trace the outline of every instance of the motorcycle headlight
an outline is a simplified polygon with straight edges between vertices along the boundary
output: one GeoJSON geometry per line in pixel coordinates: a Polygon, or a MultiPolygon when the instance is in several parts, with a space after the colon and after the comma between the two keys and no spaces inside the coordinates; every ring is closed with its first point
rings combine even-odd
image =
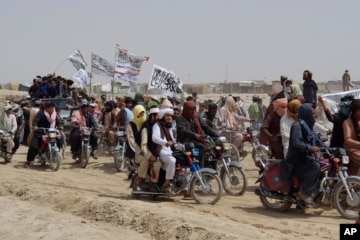
{"type": "Polygon", "coordinates": [[[349,157],[347,155],[343,155],[345,156],[342,156],[342,164],[349,164],[349,157]]]}
{"type": "Polygon", "coordinates": [[[223,145],[223,149],[226,150],[231,150],[232,147],[230,143],[224,143],[223,145]]]}
{"type": "Polygon", "coordinates": [[[253,132],[252,130],[252,136],[258,136],[259,135],[259,131],[258,130],[254,130],[253,132]]]}
{"type": "Polygon", "coordinates": [[[56,138],[57,136],[56,132],[51,132],[50,134],[49,132],[49,137],[52,138],[56,138]]]}

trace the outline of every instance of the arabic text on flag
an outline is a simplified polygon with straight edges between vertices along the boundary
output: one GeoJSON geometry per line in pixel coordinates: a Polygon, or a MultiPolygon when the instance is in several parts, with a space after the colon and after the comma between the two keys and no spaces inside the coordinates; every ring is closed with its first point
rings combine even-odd
{"type": "Polygon", "coordinates": [[[139,76],[141,68],[143,60],[144,61],[148,61],[149,57],[142,57],[131,54],[126,51],[128,50],[123,49],[118,45],[116,45],[116,53],[114,71],[115,73],[114,78],[118,80],[128,81],[132,84],[136,84],[138,79],[138,74],[139,76]]]}
{"type": "Polygon", "coordinates": [[[91,72],[94,74],[113,77],[114,73],[114,68],[113,64],[112,64],[105,59],[97,55],[92,53],[91,58],[91,72]]]}
{"type": "Polygon", "coordinates": [[[73,79],[78,80],[81,90],[82,89],[87,85],[88,81],[88,73],[83,69],[79,69],[72,77],[73,79]]]}
{"type": "Polygon", "coordinates": [[[86,67],[87,65],[82,55],[79,50],[77,50],[67,58],[73,63],[74,67],[78,70],[83,69],[85,69],[85,65],[86,67]]]}
{"type": "Polygon", "coordinates": [[[149,91],[152,92],[160,94],[163,93],[169,93],[180,94],[184,91],[182,91],[182,86],[183,84],[173,71],[154,65],[148,87],[149,91]]]}

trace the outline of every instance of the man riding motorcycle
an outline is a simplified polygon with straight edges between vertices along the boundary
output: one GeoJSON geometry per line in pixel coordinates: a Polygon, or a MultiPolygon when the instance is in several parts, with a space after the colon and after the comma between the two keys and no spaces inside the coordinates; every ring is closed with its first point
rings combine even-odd
{"type": "MultiPolygon", "coordinates": [[[[44,131],[40,131],[39,128],[56,128],[63,129],[63,122],[60,122],[56,112],[55,109],[55,104],[52,102],[48,102],[44,110],[40,110],[36,115],[33,125],[34,135],[29,146],[28,152],[27,155],[27,161],[24,166],[25,168],[29,168],[30,164],[35,158],[38,153],[38,150],[42,141],[42,137],[45,133],[44,131]]],[[[60,149],[62,147],[61,142],[61,140],[58,140],[57,143],[60,149]]]]}
{"type": "MultiPolygon", "coordinates": [[[[87,100],[82,100],[80,107],[80,109],[76,111],[73,115],[71,120],[71,124],[73,128],[70,134],[70,140],[72,156],[73,159],[77,159],[78,153],[81,147],[80,135],[82,132],[81,128],[97,128],[98,126],[92,115],[88,113],[89,104],[87,100]]],[[[98,148],[98,138],[95,134],[93,130],[90,135],[90,144],[92,148],[91,154],[90,154],[94,159],[98,159],[97,153],[96,152],[98,148]]]]}
{"type": "Polygon", "coordinates": [[[180,143],[184,143],[193,142],[195,146],[199,149],[201,167],[204,167],[205,163],[204,162],[204,156],[205,148],[203,144],[204,142],[204,133],[212,137],[221,137],[218,133],[208,125],[207,125],[205,121],[197,115],[196,111],[196,107],[194,101],[190,100],[183,103],[183,109],[182,114],[178,116],[176,120],[177,128],[177,138],[180,143]]]}
{"type": "Polygon", "coordinates": [[[116,139],[115,134],[113,130],[116,126],[116,111],[113,107],[113,103],[109,101],[107,101],[104,106],[104,107],[101,118],[100,117],[99,123],[104,125],[102,126],[104,126],[106,130],[104,134],[105,139],[106,138],[110,145],[112,149],[113,149],[116,144],[116,139]]]}

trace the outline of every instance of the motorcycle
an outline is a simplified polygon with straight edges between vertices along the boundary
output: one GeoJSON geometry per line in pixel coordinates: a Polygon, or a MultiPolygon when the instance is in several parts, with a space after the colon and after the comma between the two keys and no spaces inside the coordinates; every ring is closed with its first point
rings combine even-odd
{"type": "MultiPolygon", "coordinates": [[[[253,147],[252,152],[252,158],[255,163],[256,163],[257,159],[261,158],[262,159],[267,159],[271,156],[269,148],[267,146],[260,144],[259,140],[259,136],[261,125],[260,123],[253,123],[253,124],[246,128],[246,132],[243,133],[243,140],[242,142],[240,151],[244,151],[243,148],[244,148],[244,144],[248,142],[251,143],[252,147],[253,147]]],[[[240,161],[241,161],[245,158],[241,158],[240,161]]]]}
{"type": "MultiPolygon", "coordinates": [[[[317,159],[320,165],[320,176],[316,186],[316,191],[311,195],[315,203],[321,203],[326,206],[333,205],[343,218],[354,220],[358,217],[358,213],[360,209],[360,177],[356,176],[349,176],[347,172],[347,167],[349,160],[344,148],[322,148],[317,159]]],[[[292,176],[292,181],[285,182],[281,180],[281,166],[271,159],[267,161],[259,160],[260,175],[256,183],[260,182],[260,186],[255,190],[255,194],[259,196],[261,202],[265,208],[282,212],[286,211],[294,204],[303,209],[307,207],[306,203],[299,198],[298,193],[300,189],[300,184],[296,178],[292,176]]]]}
{"type": "Polygon", "coordinates": [[[90,137],[91,133],[93,130],[93,128],[88,128],[86,127],[81,129],[80,139],[81,143],[81,147],[77,154],[77,157],[79,157],[78,163],[79,161],[82,168],[86,168],[90,158],[90,154],[92,149],[90,143],[90,137]]]}
{"type": "Polygon", "coordinates": [[[205,154],[204,159],[210,163],[215,162],[216,164],[216,168],[220,173],[220,178],[222,182],[224,190],[227,194],[234,195],[242,195],[246,191],[247,183],[247,179],[241,163],[231,160],[231,153],[232,147],[230,143],[226,139],[224,136],[219,137],[214,140],[210,137],[208,135],[205,139],[205,154]]]}
{"type": "Polygon", "coordinates": [[[59,131],[55,128],[39,128],[38,131],[43,131],[42,140],[41,144],[39,149],[37,159],[36,157],[32,165],[46,165],[46,163],[49,163],[50,167],[53,171],[57,171],[59,169],[61,160],[61,155],[60,150],[57,144],[57,140],[61,139],[61,135],[59,131]]]}
{"type": "Polygon", "coordinates": [[[125,135],[125,129],[123,128],[117,128],[115,134],[117,138],[117,144],[114,149],[114,154],[113,152],[115,167],[118,172],[120,172],[124,167],[124,163],[125,143],[126,142],[125,135]]]}
{"type": "Polygon", "coordinates": [[[7,148],[6,147],[8,139],[11,137],[11,134],[3,130],[0,130],[0,137],[1,141],[0,146],[0,157],[4,158],[5,162],[6,163],[7,163],[11,162],[12,156],[7,154],[6,151],[7,148]]]}
{"type": "Polygon", "coordinates": [[[105,129],[103,125],[99,125],[99,128],[96,133],[99,137],[98,142],[98,150],[99,154],[104,154],[107,152],[112,155],[114,154],[114,147],[112,147],[107,138],[106,135],[108,131],[106,127],[105,129]]]}
{"type": "MultiPolygon", "coordinates": [[[[223,190],[222,183],[215,170],[208,168],[204,168],[200,169],[199,162],[196,158],[199,154],[199,150],[195,147],[193,143],[188,143],[184,145],[175,144],[176,151],[172,154],[176,159],[176,169],[174,178],[171,182],[171,186],[176,195],[182,192],[189,192],[196,202],[202,204],[215,204],[220,200],[223,190]]],[[[145,196],[149,196],[155,199],[159,196],[165,196],[168,194],[160,189],[165,180],[165,176],[166,172],[161,168],[158,183],[154,186],[157,191],[144,191],[136,184],[137,172],[133,175],[131,184],[132,188],[132,195],[136,197],[145,196]]],[[[144,181],[148,184],[152,184],[150,181],[151,175],[151,171],[149,171],[148,178],[144,181]]]]}

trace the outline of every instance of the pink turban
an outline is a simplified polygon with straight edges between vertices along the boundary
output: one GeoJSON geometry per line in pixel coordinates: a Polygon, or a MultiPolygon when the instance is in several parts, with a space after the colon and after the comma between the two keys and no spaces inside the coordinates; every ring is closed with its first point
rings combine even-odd
{"type": "Polygon", "coordinates": [[[280,98],[282,99],[278,99],[273,102],[274,109],[275,111],[279,109],[280,108],[286,107],[288,103],[287,98],[280,98]]]}

